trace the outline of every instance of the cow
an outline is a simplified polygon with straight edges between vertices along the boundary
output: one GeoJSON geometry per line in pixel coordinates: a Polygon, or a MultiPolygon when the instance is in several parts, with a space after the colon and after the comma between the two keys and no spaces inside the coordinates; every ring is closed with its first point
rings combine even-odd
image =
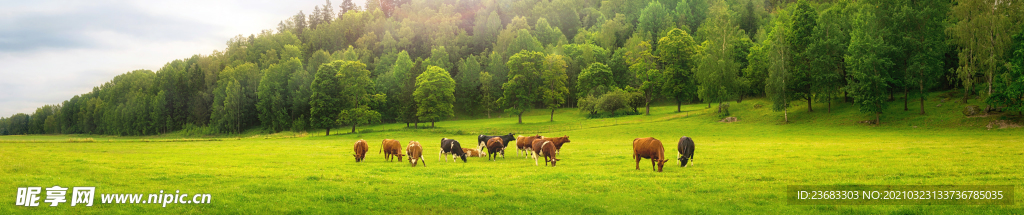
{"type": "Polygon", "coordinates": [[[385,156],[385,160],[389,161],[393,161],[393,157],[397,156],[399,163],[402,159],[401,145],[399,141],[392,139],[384,139],[382,142],[381,152],[383,152],[385,156]]]}
{"type": "Polygon", "coordinates": [[[368,145],[365,140],[359,139],[361,140],[356,141],[354,148],[355,154],[353,154],[357,163],[365,159],[366,152],[368,151],[368,145]]]}
{"type": "Polygon", "coordinates": [[[517,144],[517,155],[519,150],[524,152],[524,156],[529,157],[531,152],[532,152],[532,144],[534,140],[543,138],[542,136],[538,135],[534,136],[520,136],[520,138],[516,140],[517,144]]]}
{"type": "Polygon", "coordinates": [[[545,159],[546,161],[546,167],[548,162],[550,162],[552,167],[556,166],[556,162],[560,160],[556,158],[557,153],[557,149],[552,141],[549,141],[545,140],[540,147],[541,148],[540,153],[545,159]]]}
{"type": "Polygon", "coordinates": [[[490,139],[489,139],[486,144],[488,151],[488,159],[491,160],[491,156],[493,155],[495,161],[497,159],[499,152],[502,158],[504,158],[504,150],[505,144],[503,144],[504,141],[502,137],[494,137],[490,139]]]}
{"type": "Polygon", "coordinates": [[[642,158],[646,158],[651,159],[652,163],[652,170],[654,167],[655,163],[657,163],[657,167],[656,171],[661,172],[665,162],[664,155],[664,147],[660,141],[652,137],[648,137],[646,138],[638,138],[634,139],[633,144],[633,157],[636,162],[636,169],[639,170],[639,163],[642,158]]]}
{"type": "Polygon", "coordinates": [[[425,161],[422,156],[423,152],[422,146],[419,142],[415,141],[410,141],[410,142],[407,146],[406,150],[407,154],[409,157],[409,161],[412,167],[414,167],[417,165],[418,161],[422,161],[424,167],[426,166],[425,161]]]}
{"type": "Polygon", "coordinates": [[[556,137],[548,138],[546,137],[543,139],[551,141],[554,143],[556,148],[556,153],[559,153],[561,147],[566,143],[571,142],[568,137],[569,136],[565,136],[561,137],[556,137]]]}
{"type": "Polygon", "coordinates": [[[678,145],[678,152],[677,159],[680,163],[681,168],[687,166],[688,161],[692,162],[693,157],[695,148],[693,140],[689,137],[684,136],[680,138],[678,145]]]}
{"type": "Polygon", "coordinates": [[[465,153],[467,157],[482,157],[482,151],[472,148],[462,148],[463,152],[465,153]]]}
{"type": "Polygon", "coordinates": [[[443,138],[441,140],[441,149],[439,153],[439,160],[443,153],[446,161],[447,161],[447,154],[451,152],[452,156],[453,162],[455,162],[455,156],[459,156],[465,162],[467,162],[466,158],[466,154],[463,150],[459,142],[453,139],[443,138]]]}
{"type": "Polygon", "coordinates": [[[481,152],[485,148],[490,148],[488,147],[487,147],[487,143],[490,139],[495,137],[499,137],[502,139],[503,149],[508,146],[509,142],[512,141],[516,141],[516,136],[512,133],[508,133],[510,134],[499,136],[478,135],[478,146],[481,152]]]}

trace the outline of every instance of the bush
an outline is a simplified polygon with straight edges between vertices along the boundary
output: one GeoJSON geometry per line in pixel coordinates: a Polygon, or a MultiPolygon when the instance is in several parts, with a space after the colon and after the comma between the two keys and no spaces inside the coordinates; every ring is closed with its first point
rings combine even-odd
{"type": "Polygon", "coordinates": [[[586,112],[592,115],[594,115],[598,114],[597,103],[598,98],[596,98],[592,95],[588,95],[588,96],[584,98],[580,98],[577,103],[578,108],[582,112],[586,112]]]}
{"type": "Polygon", "coordinates": [[[614,92],[603,95],[598,99],[597,106],[598,109],[604,112],[615,112],[615,111],[626,107],[626,103],[627,99],[626,95],[620,92],[614,92]]]}
{"type": "Polygon", "coordinates": [[[193,124],[189,123],[188,123],[181,129],[181,133],[186,136],[195,136],[212,135],[217,134],[216,130],[215,129],[208,126],[197,126],[193,124]]]}

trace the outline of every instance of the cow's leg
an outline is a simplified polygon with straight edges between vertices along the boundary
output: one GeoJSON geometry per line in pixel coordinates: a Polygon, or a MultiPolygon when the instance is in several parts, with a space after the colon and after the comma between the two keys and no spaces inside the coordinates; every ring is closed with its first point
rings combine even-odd
{"type": "Polygon", "coordinates": [[[651,159],[652,165],[652,170],[657,171],[656,166],[656,158],[655,160],[653,155],[651,159]]]}
{"type": "Polygon", "coordinates": [[[440,162],[443,153],[443,149],[442,148],[439,152],[439,160],[440,162]]]}
{"type": "Polygon", "coordinates": [[[638,156],[634,154],[634,156],[636,163],[636,170],[639,170],[639,163],[641,160],[640,156],[638,156]]]}

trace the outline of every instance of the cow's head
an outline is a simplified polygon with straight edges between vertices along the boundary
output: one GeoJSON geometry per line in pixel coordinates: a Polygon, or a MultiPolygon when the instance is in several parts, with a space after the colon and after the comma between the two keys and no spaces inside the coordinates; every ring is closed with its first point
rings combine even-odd
{"type": "Polygon", "coordinates": [[[357,154],[353,154],[354,157],[357,162],[361,161],[360,160],[360,156],[357,154]]]}
{"type": "Polygon", "coordinates": [[[551,161],[551,165],[552,167],[556,166],[556,162],[560,160],[561,159],[552,159],[551,161]]]}
{"type": "Polygon", "coordinates": [[[412,167],[415,167],[418,161],[418,159],[413,157],[411,157],[410,156],[409,161],[412,167]]]}
{"type": "Polygon", "coordinates": [[[467,155],[466,153],[462,153],[464,154],[460,155],[461,159],[465,162],[463,163],[467,162],[467,155]]]}
{"type": "Polygon", "coordinates": [[[663,159],[659,159],[657,162],[658,170],[658,172],[662,172],[663,168],[664,165],[667,160],[663,159]]]}
{"type": "Polygon", "coordinates": [[[400,161],[401,163],[402,159],[403,155],[400,153],[398,154],[397,155],[399,163],[400,161]]]}
{"type": "Polygon", "coordinates": [[[686,157],[684,156],[677,159],[680,161],[680,166],[683,167],[686,165],[689,159],[686,157]]]}

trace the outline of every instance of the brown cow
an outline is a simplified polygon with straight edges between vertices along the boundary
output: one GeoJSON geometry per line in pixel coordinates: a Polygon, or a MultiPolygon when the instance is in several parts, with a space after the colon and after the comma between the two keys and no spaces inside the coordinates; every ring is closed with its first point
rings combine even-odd
{"type": "Polygon", "coordinates": [[[359,139],[361,140],[356,141],[354,148],[355,154],[353,154],[356,160],[356,162],[359,162],[365,159],[366,152],[368,151],[368,145],[365,140],[359,139]]]}
{"type": "Polygon", "coordinates": [[[552,141],[546,141],[539,147],[541,148],[540,153],[544,158],[545,156],[546,163],[546,167],[548,162],[550,162],[552,167],[556,166],[556,162],[560,160],[556,158],[557,153],[557,149],[552,141]]]}
{"type": "MultiPolygon", "coordinates": [[[[520,136],[521,139],[517,139],[517,150],[522,151],[524,152],[524,157],[525,155],[528,159],[532,150],[532,144],[534,140],[543,138],[542,136],[538,135],[534,136],[520,136]]],[[[518,151],[517,152],[518,155],[518,151]]]]}
{"type": "Polygon", "coordinates": [[[418,161],[423,161],[423,166],[425,167],[426,166],[425,161],[422,157],[422,153],[423,151],[422,146],[419,142],[415,141],[411,141],[407,146],[406,152],[409,157],[409,161],[412,167],[415,167],[418,161]]]}
{"type": "Polygon", "coordinates": [[[488,140],[487,141],[486,146],[488,150],[488,159],[491,160],[491,156],[493,155],[495,161],[498,156],[499,152],[502,158],[504,158],[504,148],[503,139],[500,137],[494,137],[488,140]]]}
{"type": "Polygon", "coordinates": [[[389,161],[393,161],[393,157],[397,156],[399,162],[403,161],[402,160],[402,155],[400,142],[396,140],[392,139],[384,139],[382,142],[381,152],[384,152],[385,160],[389,161]]]}
{"type": "Polygon", "coordinates": [[[462,148],[463,152],[465,153],[467,157],[482,157],[482,152],[477,149],[469,148],[462,148]]]}
{"type": "Polygon", "coordinates": [[[654,167],[655,163],[657,163],[657,171],[662,173],[662,167],[666,161],[664,155],[664,147],[660,141],[652,137],[646,138],[640,138],[634,139],[633,144],[633,151],[634,149],[633,157],[636,161],[636,169],[639,170],[639,163],[642,158],[646,158],[651,159],[652,163],[652,170],[654,167]]]}
{"type": "MultiPolygon", "coordinates": [[[[552,137],[550,138],[546,137],[543,139],[551,141],[554,143],[556,148],[556,154],[559,153],[560,149],[561,148],[563,144],[570,142],[571,142],[568,137],[569,136],[565,136],[561,137],[552,137]]],[[[538,150],[533,150],[536,151],[538,150]]]]}

